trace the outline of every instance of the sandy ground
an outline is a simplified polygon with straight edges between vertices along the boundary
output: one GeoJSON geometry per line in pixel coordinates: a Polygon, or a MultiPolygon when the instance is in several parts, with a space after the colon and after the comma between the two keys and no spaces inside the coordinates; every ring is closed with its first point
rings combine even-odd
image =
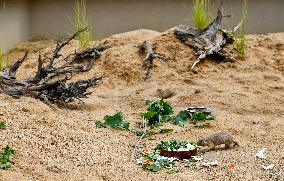
{"type": "MultiPolygon", "coordinates": [[[[37,100],[26,97],[15,99],[0,93],[0,119],[6,120],[8,128],[0,131],[0,140],[1,150],[8,144],[12,145],[16,152],[13,168],[6,170],[0,170],[0,180],[150,180],[284,180],[284,51],[284,33],[248,36],[248,53],[245,60],[232,63],[207,60],[198,65],[194,74],[189,68],[192,64],[195,58],[192,50],[179,42],[171,32],[160,33],[148,30],[137,30],[137,31],[116,35],[104,40],[104,44],[112,44],[113,48],[106,50],[90,72],[74,77],[74,79],[84,79],[96,75],[104,75],[104,82],[100,85],[91,89],[93,93],[88,99],[84,100],[85,106],[78,102],[70,105],[53,108],[37,100]],[[137,137],[131,132],[99,128],[95,127],[95,120],[101,119],[107,114],[111,114],[122,110],[133,128],[142,120],[140,114],[145,110],[144,99],[159,99],[161,91],[173,91],[173,96],[167,100],[175,107],[175,114],[180,110],[191,104],[207,105],[211,107],[216,118],[211,128],[199,129],[191,127],[183,128],[169,124],[164,126],[176,130],[170,134],[158,134],[142,141],[145,148],[151,148],[161,140],[178,139],[195,140],[199,137],[220,131],[226,131],[232,134],[241,146],[236,148],[227,150],[219,149],[199,155],[208,160],[218,160],[221,165],[214,167],[193,169],[181,167],[179,172],[169,175],[162,171],[156,174],[144,170],[138,165],[128,162],[137,137]],[[152,79],[144,81],[144,72],[141,67],[143,56],[137,52],[137,45],[147,40],[156,47],[156,52],[175,58],[169,61],[163,61],[155,60],[152,79]],[[257,151],[263,147],[267,148],[267,160],[261,160],[254,157],[257,151]],[[273,170],[268,171],[262,170],[262,165],[266,165],[275,164],[273,170]],[[232,170],[226,166],[231,163],[235,163],[236,167],[232,170]]],[[[31,53],[17,76],[28,76],[30,72],[35,70],[37,53],[31,53]]],[[[75,41],[64,52],[72,52],[78,47],[75,41]]],[[[22,54],[19,50],[9,55],[13,59],[19,58],[22,54]]],[[[41,52],[50,52],[52,48],[49,41],[47,47],[41,52]]]]}

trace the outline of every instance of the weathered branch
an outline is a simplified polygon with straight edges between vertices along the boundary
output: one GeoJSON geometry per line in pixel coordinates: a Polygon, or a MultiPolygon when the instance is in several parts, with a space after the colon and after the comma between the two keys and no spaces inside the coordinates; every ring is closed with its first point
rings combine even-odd
{"type": "Polygon", "coordinates": [[[99,46],[95,48],[90,48],[82,52],[77,53],[69,55],[63,59],[65,64],[68,62],[67,59],[72,59],[71,63],[74,59],[78,60],[85,59],[85,62],[79,62],[79,65],[64,65],[59,67],[55,67],[55,61],[61,57],[60,51],[81,33],[87,30],[85,29],[77,32],[72,36],[65,41],[61,42],[57,42],[57,45],[55,49],[51,58],[47,58],[48,62],[45,66],[40,54],[38,60],[38,65],[36,73],[34,77],[29,79],[17,79],[15,76],[16,72],[21,65],[23,61],[27,58],[27,52],[23,58],[19,60],[7,70],[1,72],[0,77],[0,92],[10,95],[14,97],[19,97],[27,95],[46,101],[55,102],[55,101],[66,102],[72,101],[76,99],[86,98],[90,93],[87,92],[87,89],[101,82],[102,77],[95,77],[85,80],[81,80],[74,82],[68,82],[69,80],[68,75],[70,74],[89,71],[93,66],[96,60],[101,56],[101,52],[111,47],[107,46],[99,46]],[[52,80],[56,77],[56,81],[52,80]],[[64,76],[64,78],[60,77],[64,76]]]}
{"type": "Polygon", "coordinates": [[[48,63],[47,68],[51,68],[54,64],[55,59],[60,58],[62,55],[59,54],[62,49],[63,48],[67,45],[74,39],[79,35],[84,32],[87,31],[87,27],[77,32],[72,36],[66,40],[62,42],[58,41],[57,44],[57,45],[53,53],[53,55],[50,59],[49,64],[48,63]]]}
{"type": "Polygon", "coordinates": [[[46,84],[41,86],[29,88],[30,91],[35,91],[35,90],[39,91],[39,95],[38,93],[36,97],[44,101],[48,101],[53,102],[57,101],[64,102],[70,102],[76,99],[86,98],[90,93],[86,92],[88,88],[89,88],[101,82],[102,78],[103,77],[96,77],[86,80],[80,80],[76,82],[68,83],[67,82],[67,78],[46,84]]]}
{"type": "MultiPolygon", "coordinates": [[[[220,58],[226,60],[234,60],[234,58],[226,52],[223,48],[227,45],[233,43],[232,33],[225,30],[220,29],[222,18],[225,17],[219,8],[217,16],[211,24],[203,30],[199,29],[195,29],[180,25],[175,30],[175,34],[177,38],[187,45],[194,49],[198,57],[194,62],[191,69],[194,69],[197,64],[204,59],[208,57],[218,55],[216,56],[220,58]]],[[[240,24],[232,30],[234,32],[239,28],[240,24]]]]}
{"type": "Polygon", "coordinates": [[[160,54],[154,52],[152,46],[145,41],[139,46],[139,50],[143,53],[146,53],[146,56],[143,61],[143,66],[145,70],[146,79],[149,79],[151,76],[151,70],[153,67],[153,59],[157,58],[162,60],[166,60],[170,59],[170,58],[160,54]]]}
{"type": "Polygon", "coordinates": [[[15,74],[18,69],[26,58],[27,58],[28,52],[26,52],[23,57],[24,58],[22,58],[17,61],[11,66],[10,65],[9,69],[5,70],[2,72],[1,73],[1,77],[3,77],[7,79],[15,79],[15,74]]]}
{"type": "Polygon", "coordinates": [[[96,59],[102,55],[99,53],[107,49],[111,48],[111,46],[100,45],[94,48],[88,48],[84,51],[76,54],[74,58],[74,61],[78,62],[85,59],[96,59]]]}

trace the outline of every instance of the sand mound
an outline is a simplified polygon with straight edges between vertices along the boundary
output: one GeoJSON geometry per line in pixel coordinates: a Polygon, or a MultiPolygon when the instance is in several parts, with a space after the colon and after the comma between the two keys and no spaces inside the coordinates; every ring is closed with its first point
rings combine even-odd
{"type": "MultiPolygon", "coordinates": [[[[6,120],[8,126],[7,130],[0,130],[0,144],[2,148],[8,144],[12,145],[16,151],[15,165],[7,171],[0,171],[0,180],[149,180],[213,180],[281,180],[284,173],[283,167],[284,113],[284,33],[261,35],[248,35],[248,53],[244,61],[238,61],[234,63],[209,60],[204,61],[196,67],[197,74],[189,71],[195,56],[192,50],[178,41],[174,36],[171,30],[161,33],[149,30],[138,30],[131,32],[115,35],[102,41],[102,43],[114,46],[104,52],[91,71],[74,77],[74,79],[83,79],[98,75],[105,75],[103,84],[91,89],[94,93],[84,101],[85,105],[77,103],[60,107],[55,109],[37,100],[25,97],[16,99],[0,94],[0,119],[6,120]],[[133,128],[141,119],[141,112],[145,111],[144,99],[158,99],[168,92],[172,95],[167,99],[174,107],[175,113],[190,104],[196,104],[207,105],[211,107],[216,118],[211,128],[203,129],[190,128],[186,129],[168,124],[164,127],[175,129],[174,133],[165,135],[159,134],[143,141],[146,148],[150,148],[160,140],[177,139],[186,139],[195,140],[201,136],[222,130],[230,132],[242,146],[229,150],[218,150],[201,155],[208,160],[219,160],[220,166],[195,170],[184,168],[171,175],[161,172],[155,174],[144,171],[137,164],[128,162],[136,137],[130,132],[95,128],[95,120],[101,119],[107,114],[112,114],[117,111],[123,111],[127,119],[133,128]],[[152,44],[157,52],[173,58],[168,61],[154,60],[152,79],[144,81],[144,71],[141,66],[144,55],[139,54],[137,46],[146,40],[152,44]],[[254,158],[255,153],[262,147],[267,147],[267,160],[261,161],[254,158]],[[261,169],[261,165],[275,164],[273,171],[265,171],[261,169]],[[227,168],[229,163],[235,163],[236,167],[233,171],[227,168]]],[[[25,77],[36,70],[38,53],[31,53],[17,76],[25,77]]],[[[74,42],[64,50],[66,54],[78,49],[78,43],[74,42]]],[[[42,53],[52,52],[54,45],[41,49],[42,53]]],[[[22,53],[18,51],[10,54],[13,59],[20,58],[22,53]]]]}

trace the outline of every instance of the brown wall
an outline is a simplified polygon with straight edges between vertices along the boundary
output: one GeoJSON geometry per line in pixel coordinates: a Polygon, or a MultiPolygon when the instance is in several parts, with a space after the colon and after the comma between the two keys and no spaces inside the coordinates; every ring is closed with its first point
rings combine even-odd
{"type": "MultiPolygon", "coordinates": [[[[95,33],[100,39],[114,34],[142,28],[163,31],[176,25],[181,24],[192,25],[192,21],[189,14],[188,9],[191,9],[192,0],[87,0],[89,16],[90,15],[95,33]]],[[[26,0],[6,0],[8,2],[5,18],[3,18],[3,10],[0,10],[0,22],[6,26],[5,31],[0,30],[0,42],[5,41],[8,48],[16,43],[26,39],[30,35],[41,35],[52,38],[61,36],[73,32],[71,20],[73,16],[74,0],[29,0],[29,7],[26,0]]],[[[248,23],[249,33],[256,33],[279,32],[284,31],[284,0],[248,0],[248,23]]],[[[224,27],[232,27],[238,23],[240,19],[241,11],[243,0],[225,0],[223,8],[225,12],[223,13],[233,15],[232,19],[227,17],[223,23],[224,27]]]]}
{"type": "Polygon", "coordinates": [[[0,46],[3,51],[7,49],[11,48],[20,42],[27,40],[30,36],[30,31],[29,27],[30,27],[29,19],[28,4],[27,0],[6,0],[6,2],[3,1],[5,0],[0,0],[0,46]]]}

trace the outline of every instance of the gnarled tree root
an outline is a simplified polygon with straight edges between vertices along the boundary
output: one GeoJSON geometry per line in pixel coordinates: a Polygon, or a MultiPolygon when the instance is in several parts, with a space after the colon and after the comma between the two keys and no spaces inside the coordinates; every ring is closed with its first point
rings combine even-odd
{"type": "Polygon", "coordinates": [[[60,54],[61,50],[82,32],[87,31],[84,28],[83,30],[76,32],[73,36],[66,40],[61,42],[57,42],[57,45],[51,57],[45,57],[48,61],[45,65],[40,54],[38,60],[38,67],[34,77],[27,79],[17,79],[15,75],[18,69],[26,58],[27,58],[28,52],[25,53],[24,57],[15,63],[6,70],[0,72],[0,91],[8,95],[18,98],[22,96],[29,96],[40,99],[44,101],[54,102],[57,101],[65,103],[78,99],[86,98],[90,94],[87,89],[98,84],[98,83],[102,81],[102,77],[95,77],[85,80],[81,80],[74,82],[67,82],[70,80],[69,75],[76,73],[89,71],[93,66],[96,60],[101,56],[101,52],[110,47],[106,46],[99,46],[95,48],[89,48],[82,52],[69,55],[66,58],[58,59],[63,56],[60,54]],[[75,60],[82,62],[77,65],[66,65],[69,59],[72,63],[75,60]],[[55,65],[60,62],[64,65],[58,67],[55,65]],[[83,63],[82,59],[87,60],[87,63],[83,63]]]}
{"type": "Polygon", "coordinates": [[[202,60],[209,57],[218,57],[219,59],[232,61],[235,59],[223,49],[227,44],[232,44],[234,40],[233,33],[239,29],[241,23],[237,26],[231,31],[228,31],[220,29],[221,24],[223,16],[221,11],[219,8],[217,16],[214,20],[209,26],[202,30],[200,29],[196,29],[188,27],[182,25],[178,26],[175,30],[175,36],[185,44],[194,49],[198,57],[194,62],[191,69],[194,69],[197,64],[202,60]]]}

